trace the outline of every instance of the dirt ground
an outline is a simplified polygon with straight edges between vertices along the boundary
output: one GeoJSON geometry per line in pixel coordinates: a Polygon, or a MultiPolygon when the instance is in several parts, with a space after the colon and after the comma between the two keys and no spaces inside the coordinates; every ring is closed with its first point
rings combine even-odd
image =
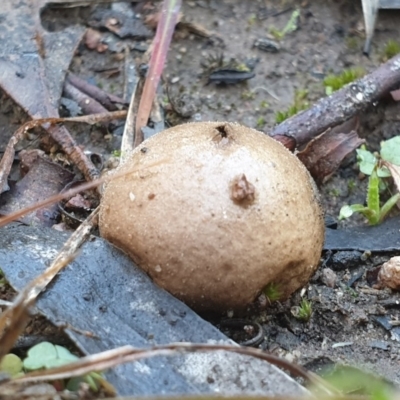
{"type": "MultiPolygon", "coordinates": [[[[183,5],[184,18],[215,33],[218,39],[210,40],[182,30],[178,31],[172,44],[164,76],[163,94],[159,98],[166,107],[166,124],[204,120],[236,121],[268,133],[275,124],[275,113],[286,110],[293,103],[296,91],[308,90],[307,102],[311,104],[326,94],[322,81],[328,73],[339,73],[349,67],[363,67],[368,74],[382,62],[385,45],[389,39],[398,39],[400,32],[400,11],[380,12],[369,58],[362,54],[364,35],[361,1],[335,0],[276,1],[204,0],[186,0],[183,5]],[[233,85],[218,85],[207,81],[203,65],[221,56],[228,60],[232,58],[241,63],[254,64],[255,78],[233,85]],[[282,38],[279,52],[266,52],[253,46],[255,40],[266,37],[272,27],[282,31],[296,6],[300,9],[298,29],[282,38]],[[173,111],[169,111],[171,102],[183,113],[190,116],[183,118],[173,111]]],[[[306,289],[304,296],[312,301],[313,313],[309,322],[301,322],[292,316],[291,307],[299,304],[300,294],[283,304],[278,304],[248,316],[251,320],[258,321],[265,331],[265,337],[260,346],[315,371],[332,367],[338,363],[364,368],[400,385],[400,335],[385,329],[379,319],[400,320],[400,295],[394,292],[372,290],[366,280],[366,272],[375,268],[386,257],[376,256],[364,262],[360,260],[343,265],[331,265],[324,262],[306,289]],[[337,279],[335,287],[327,287],[324,277],[329,265],[337,279]],[[347,284],[356,274],[358,278],[352,287],[347,284]]],[[[122,96],[124,53],[92,51],[81,45],[70,69],[84,79],[88,79],[112,93],[122,96]],[[110,77],[108,73],[95,71],[115,68],[118,72],[110,77]]],[[[367,181],[360,179],[354,155],[347,158],[344,164],[327,183],[320,187],[323,204],[327,214],[337,218],[341,205],[364,202],[367,181]]],[[[378,150],[380,141],[399,134],[398,104],[389,102],[373,105],[361,116],[360,136],[366,139],[368,148],[378,150]]],[[[106,158],[120,146],[122,128],[107,133],[96,127],[89,130],[78,129],[77,139],[86,149],[101,152],[106,158]]],[[[0,120],[0,141],[2,147],[18,123],[10,115],[10,102],[2,97],[0,120]]],[[[82,23],[88,11],[85,7],[78,11],[50,11],[43,16],[55,26],[74,20],[82,23]]],[[[144,53],[132,50],[131,55],[138,65],[144,53]]],[[[348,222],[339,222],[340,226],[364,222],[360,217],[348,222]]],[[[141,43],[148,46],[150,40],[141,43]]]]}

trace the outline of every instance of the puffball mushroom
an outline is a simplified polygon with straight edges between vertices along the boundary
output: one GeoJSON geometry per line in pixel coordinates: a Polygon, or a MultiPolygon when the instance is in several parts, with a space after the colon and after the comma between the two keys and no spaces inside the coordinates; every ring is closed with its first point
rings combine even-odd
{"type": "Polygon", "coordinates": [[[201,122],[184,124],[170,128],[148,139],[135,149],[129,159],[118,168],[118,176],[110,180],[104,189],[100,212],[100,231],[102,236],[124,251],[159,285],[198,311],[216,311],[241,310],[254,301],[268,284],[275,283],[283,299],[306,284],[318,265],[324,238],[324,222],[316,188],[308,172],[301,162],[280,143],[262,133],[235,123],[221,122],[201,122]]]}

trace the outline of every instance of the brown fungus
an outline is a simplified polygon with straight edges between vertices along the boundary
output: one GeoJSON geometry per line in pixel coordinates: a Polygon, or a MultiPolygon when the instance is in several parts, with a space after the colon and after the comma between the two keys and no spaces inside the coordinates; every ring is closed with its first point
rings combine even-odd
{"type": "Polygon", "coordinates": [[[298,159],[279,143],[262,133],[235,123],[202,122],[175,126],[154,136],[135,149],[128,161],[118,171],[131,173],[110,180],[105,188],[100,213],[100,229],[102,236],[129,254],[138,265],[151,276],[156,283],[197,310],[227,311],[243,309],[256,299],[266,285],[273,282],[279,289],[283,299],[307,283],[318,265],[324,238],[324,223],[316,189],[307,171],[298,159]]]}

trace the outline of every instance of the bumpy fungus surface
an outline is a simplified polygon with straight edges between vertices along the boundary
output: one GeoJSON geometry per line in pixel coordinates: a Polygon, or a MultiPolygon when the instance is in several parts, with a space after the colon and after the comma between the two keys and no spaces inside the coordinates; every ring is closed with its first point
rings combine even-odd
{"type": "Polygon", "coordinates": [[[318,265],[324,238],[324,223],[316,189],[307,171],[298,159],[279,143],[260,132],[234,123],[203,122],[180,125],[161,132],[141,144],[126,163],[119,167],[119,172],[127,171],[128,175],[112,179],[105,188],[100,213],[100,229],[102,236],[129,254],[137,264],[151,276],[155,282],[197,310],[227,311],[243,309],[255,300],[265,286],[272,282],[277,285],[284,299],[306,283],[318,265]]]}

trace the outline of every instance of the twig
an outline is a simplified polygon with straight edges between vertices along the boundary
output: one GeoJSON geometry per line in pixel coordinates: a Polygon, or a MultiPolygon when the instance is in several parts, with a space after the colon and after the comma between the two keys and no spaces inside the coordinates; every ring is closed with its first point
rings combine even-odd
{"type": "Polygon", "coordinates": [[[326,394],[338,394],[337,390],[333,388],[321,378],[314,374],[309,372],[301,367],[286,360],[267,353],[262,350],[231,345],[187,343],[171,343],[173,344],[160,345],[145,349],[135,348],[131,346],[126,346],[116,349],[105,351],[98,354],[87,356],[75,362],[67,365],[42,371],[29,373],[20,378],[16,378],[14,382],[26,382],[62,379],[84,375],[94,370],[104,370],[125,363],[156,356],[161,356],[181,355],[185,353],[212,352],[219,350],[231,352],[254,357],[260,359],[287,370],[293,375],[304,379],[308,382],[313,384],[325,391],[326,394]]]}
{"type": "Polygon", "coordinates": [[[72,73],[68,73],[67,77],[67,81],[76,88],[98,102],[109,111],[116,111],[117,108],[116,104],[125,104],[124,100],[114,95],[108,93],[101,89],[96,86],[90,84],[72,73]]]}
{"type": "Polygon", "coordinates": [[[143,136],[142,127],[146,126],[152,107],[153,100],[157,89],[165,62],[167,53],[178,17],[182,0],[164,0],[162,6],[161,17],[157,27],[156,35],[153,42],[153,51],[151,56],[149,72],[144,85],[143,92],[140,102],[136,119],[135,134],[135,139],[134,148],[143,141],[143,136]]]}
{"type": "Polygon", "coordinates": [[[82,110],[84,114],[95,114],[104,113],[108,110],[99,103],[99,102],[92,98],[87,94],[84,93],[76,87],[74,86],[67,80],[64,84],[64,95],[68,98],[76,101],[82,110]]]}
{"type": "Polygon", "coordinates": [[[286,120],[275,128],[270,135],[284,144],[288,148],[293,149],[306,143],[326,130],[346,121],[389,92],[399,86],[400,82],[400,55],[397,55],[371,73],[339,90],[330,96],[321,99],[310,108],[286,120]]]}

